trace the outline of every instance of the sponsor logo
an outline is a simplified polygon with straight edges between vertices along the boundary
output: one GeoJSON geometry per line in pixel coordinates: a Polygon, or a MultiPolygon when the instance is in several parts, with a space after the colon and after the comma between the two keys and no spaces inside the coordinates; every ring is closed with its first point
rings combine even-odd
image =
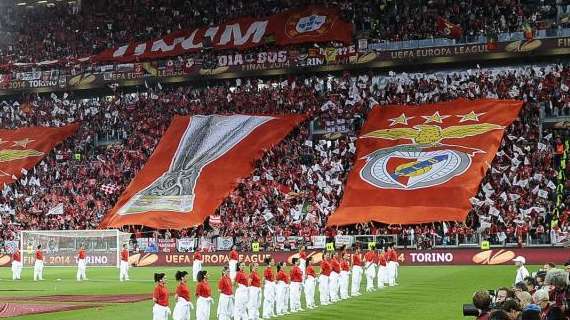
{"type": "Polygon", "coordinates": [[[128,262],[131,265],[139,267],[152,265],[156,262],[158,261],[158,255],[150,253],[142,255],[140,254],[135,254],[129,257],[128,262]]]}
{"type": "Polygon", "coordinates": [[[1,255],[0,253],[0,266],[4,266],[9,264],[11,260],[10,256],[6,255],[1,255]]]}
{"type": "Polygon", "coordinates": [[[501,249],[493,255],[493,250],[489,250],[478,253],[472,257],[472,261],[477,264],[491,265],[502,264],[511,261],[515,257],[515,253],[513,251],[509,251],[501,249]]]}
{"type": "Polygon", "coordinates": [[[533,51],[537,49],[542,46],[542,41],[537,39],[534,39],[526,41],[521,40],[515,41],[509,44],[505,47],[505,50],[509,52],[526,52],[533,51]]]}

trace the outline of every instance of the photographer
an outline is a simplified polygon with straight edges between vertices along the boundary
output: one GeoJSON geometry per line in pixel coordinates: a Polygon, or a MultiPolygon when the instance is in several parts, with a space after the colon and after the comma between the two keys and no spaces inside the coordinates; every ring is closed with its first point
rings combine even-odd
{"type": "Polygon", "coordinates": [[[510,320],[517,320],[519,317],[522,310],[520,304],[514,299],[508,299],[502,304],[501,309],[503,310],[507,313],[510,320]]]}
{"type": "Polygon", "coordinates": [[[497,289],[496,294],[495,305],[499,306],[508,299],[514,299],[515,297],[514,291],[512,289],[504,287],[500,287],[502,288],[497,289]]]}
{"type": "Polygon", "coordinates": [[[476,316],[478,320],[489,320],[492,299],[488,291],[482,290],[478,290],[480,291],[475,292],[472,299],[473,302],[473,306],[465,305],[463,312],[464,316],[476,316]]]}

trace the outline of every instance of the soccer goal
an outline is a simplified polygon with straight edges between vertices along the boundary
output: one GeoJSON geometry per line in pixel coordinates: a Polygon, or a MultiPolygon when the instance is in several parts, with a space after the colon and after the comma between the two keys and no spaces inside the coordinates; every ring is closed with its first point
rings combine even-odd
{"type": "Polygon", "coordinates": [[[22,251],[23,262],[24,266],[32,266],[34,261],[34,256],[37,246],[40,245],[44,256],[44,266],[76,266],[77,262],[76,258],[80,247],[83,246],[87,254],[87,265],[94,266],[118,267],[120,251],[123,244],[128,244],[131,234],[122,232],[118,230],[40,230],[36,231],[21,231],[20,238],[20,247],[22,251]]]}

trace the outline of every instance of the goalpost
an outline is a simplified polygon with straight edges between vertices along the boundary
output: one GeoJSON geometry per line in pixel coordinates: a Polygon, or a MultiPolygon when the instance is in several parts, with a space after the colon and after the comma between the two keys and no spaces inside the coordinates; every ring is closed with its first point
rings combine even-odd
{"type": "Polygon", "coordinates": [[[117,230],[27,230],[20,232],[20,249],[22,253],[22,261],[24,266],[33,266],[34,256],[35,251],[38,245],[42,245],[42,251],[44,255],[44,266],[77,266],[77,254],[82,244],[87,254],[87,266],[112,267],[119,267],[120,258],[119,257],[123,244],[128,244],[131,234],[122,232],[117,230]]]}

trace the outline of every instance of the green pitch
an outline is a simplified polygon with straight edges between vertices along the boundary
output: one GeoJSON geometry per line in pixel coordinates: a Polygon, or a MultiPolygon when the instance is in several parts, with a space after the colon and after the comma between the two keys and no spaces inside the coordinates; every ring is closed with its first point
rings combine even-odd
{"type": "MultiPolygon", "coordinates": [[[[362,296],[343,301],[332,305],[281,317],[288,320],[313,319],[395,319],[406,320],[429,319],[463,319],[461,305],[470,302],[472,294],[476,289],[495,289],[501,286],[511,285],[515,275],[515,266],[441,266],[439,267],[401,267],[399,271],[399,286],[384,289],[371,293],[364,293],[365,278],[362,282],[362,296]]],[[[168,278],[167,286],[173,295],[176,285],[174,271],[185,268],[130,268],[130,282],[118,282],[118,268],[88,268],[87,273],[89,281],[75,282],[76,268],[45,268],[43,282],[34,282],[30,280],[33,275],[31,268],[24,268],[22,281],[12,281],[10,268],[0,268],[0,296],[29,296],[73,294],[82,295],[140,294],[145,293],[149,295],[149,301],[124,304],[110,304],[100,308],[11,318],[21,320],[61,320],[94,319],[99,320],[152,319],[152,305],[151,296],[153,287],[152,276],[154,272],[165,272],[168,278]]],[[[211,313],[211,319],[215,319],[217,303],[217,284],[221,268],[209,267],[210,283],[215,301],[211,313]]],[[[195,283],[189,283],[194,295],[195,283]]],[[[537,267],[529,267],[530,272],[536,271],[537,267]]],[[[315,298],[318,304],[318,288],[315,298]]],[[[175,305],[171,297],[171,309],[175,305]]],[[[301,302],[304,308],[304,295],[301,302]]],[[[191,268],[186,269],[191,273],[191,268]]]]}

